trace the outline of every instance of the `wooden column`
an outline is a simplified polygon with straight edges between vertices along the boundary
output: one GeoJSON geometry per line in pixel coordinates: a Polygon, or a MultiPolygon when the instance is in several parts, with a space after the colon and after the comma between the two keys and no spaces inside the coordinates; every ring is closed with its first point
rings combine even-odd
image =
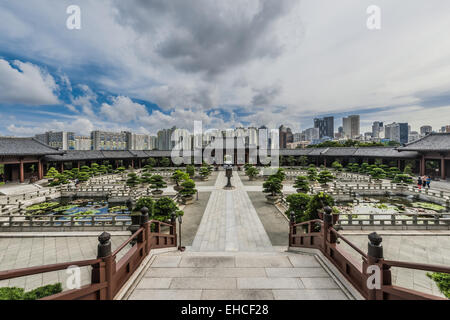
{"type": "Polygon", "coordinates": [[[43,165],[40,159],[39,158],[38,167],[38,178],[39,180],[43,179],[43,165]]]}
{"type": "Polygon", "coordinates": [[[423,154],[420,161],[420,174],[421,176],[425,175],[425,157],[423,154]]]}
{"type": "Polygon", "coordinates": [[[24,164],[22,158],[20,161],[19,176],[20,183],[23,183],[24,181],[24,164]]]}
{"type": "Polygon", "coordinates": [[[446,157],[442,156],[441,161],[441,179],[445,180],[446,178],[446,173],[445,162],[445,158],[446,157]]]}
{"type": "Polygon", "coordinates": [[[64,173],[64,162],[62,162],[60,168],[60,172],[61,174],[64,173]]]}
{"type": "Polygon", "coordinates": [[[80,165],[80,161],[77,162],[78,169],[79,171],[81,166],[80,165]]]}

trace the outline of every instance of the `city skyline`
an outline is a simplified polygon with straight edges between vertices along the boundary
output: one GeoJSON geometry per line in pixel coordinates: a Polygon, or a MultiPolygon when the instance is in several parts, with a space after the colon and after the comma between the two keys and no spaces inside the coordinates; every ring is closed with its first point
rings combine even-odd
{"type": "Polygon", "coordinates": [[[82,136],[94,130],[130,131],[155,135],[160,128],[182,127],[186,123],[201,119],[207,128],[228,128],[266,125],[274,129],[283,124],[298,132],[310,128],[312,118],[334,116],[336,129],[342,125],[341,118],[357,114],[361,115],[361,133],[369,132],[374,121],[408,123],[418,132],[421,125],[430,125],[437,130],[450,118],[449,80],[443,76],[450,70],[445,58],[450,52],[450,40],[432,30],[447,30],[450,23],[446,17],[450,4],[440,0],[432,7],[412,0],[405,9],[401,4],[381,3],[383,22],[381,31],[368,30],[366,26],[368,1],[339,4],[329,1],[327,10],[319,10],[312,1],[299,2],[290,0],[275,2],[254,0],[241,7],[243,14],[238,14],[233,5],[200,1],[192,7],[181,2],[176,8],[159,1],[123,3],[113,0],[104,0],[97,3],[81,2],[82,26],[80,30],[67,30],[66,25],[68,0],[51,5],[43,0],[41,6],[31,7],[19,2],[0,4],[0,135],[31,136],[41,131],[72,131],[82,136]],[[356,60],[351,52],[359,52],[356,60]],[[434,43],[425,47],[419,43],[434,43]]]}

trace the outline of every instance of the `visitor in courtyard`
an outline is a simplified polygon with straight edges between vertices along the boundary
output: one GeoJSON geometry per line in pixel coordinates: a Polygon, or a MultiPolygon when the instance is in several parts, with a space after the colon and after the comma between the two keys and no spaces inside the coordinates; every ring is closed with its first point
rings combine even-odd
{"type": "Polygon", "coordinates": [[[422,185],[423,189],[425,189],[427,184],[426,182],[427,178],[427,176],[423,176],[422,179],[422,185]]]}
{"type": "Polygon", "coordinates": [[[429,176],[427,176],[426,183],[428,189],[430,189],[431,179],[431,177],[429,176]]]}
{"type": "Polygon", "coordinates": [[[420,190],[422,187],[422,182],[423,184],[422,179],[422,178],[423,177],[419,176],[417,181],[417,185],[420,190]]]}

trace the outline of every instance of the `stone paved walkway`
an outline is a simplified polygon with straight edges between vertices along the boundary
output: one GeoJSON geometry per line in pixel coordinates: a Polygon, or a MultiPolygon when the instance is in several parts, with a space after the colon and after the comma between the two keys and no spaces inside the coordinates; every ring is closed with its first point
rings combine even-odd
{"type": "Polygon", "coordinates": [[[215,187],[211,195],[192,246],[189,250],[196,251],[273,251],[271,242],[243,185],[238,174],[234,172],[232,182],[235,190],[223,190],[227,182],[224,171],[220,172],[216,181],[215,187]]]}
{"type": "Polygon", "coordinates": [[[173,252],[156,256],[136,286],[126,298],[133,300],[278,300],[345,300],[349,298],[330,275],[313,256],[282,252],[261,252],[257,253],[227,252],[209,252],[205,253],[187,252],[183,253],[173,252]]]}

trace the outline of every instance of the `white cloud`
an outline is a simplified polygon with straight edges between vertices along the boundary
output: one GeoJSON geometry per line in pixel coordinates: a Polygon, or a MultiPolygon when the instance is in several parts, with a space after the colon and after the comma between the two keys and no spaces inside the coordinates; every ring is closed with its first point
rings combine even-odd
{"type": "Polygon", "coordinates": [[[0,103],[11,104],[34,105],[52,105],[60,103],[55,93],[59,89],[53,77],[49,74],[35,65],[30,63],[26,63],[16,60],[11,65],[7,60],[0,59],[0,103]]]}
{"type": "Polygon", "coordinates": [[[120,123],[125,123],[138,120],[142,117],[149,116],[145,106],[134,102],[128,97],[119,96],[112,98],[112,104],[103,103],[101,107],[100,114],[106,117],[108,120],[120,123]]]}

